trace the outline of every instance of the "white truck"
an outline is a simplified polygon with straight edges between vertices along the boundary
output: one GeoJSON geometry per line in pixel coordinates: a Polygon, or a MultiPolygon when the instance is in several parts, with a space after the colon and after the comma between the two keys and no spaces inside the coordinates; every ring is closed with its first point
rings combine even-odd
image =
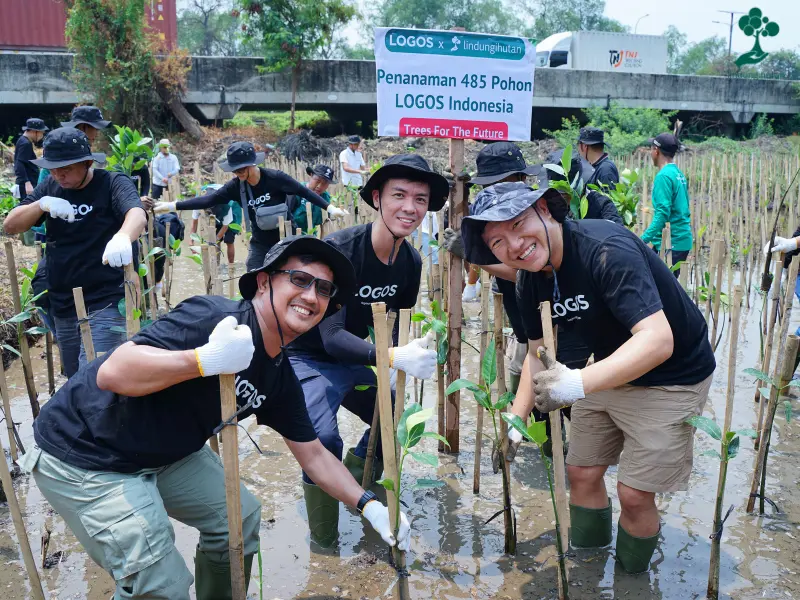
{"type": "Polygon", "coordinates": [[[536,45],[536,68],[555,68],[597,71],[662,74],[667,73],[667,39],[663,36],[642,35],[634,34],[591,31],[578,31],[557,33],[543,40],[536,45]]]}

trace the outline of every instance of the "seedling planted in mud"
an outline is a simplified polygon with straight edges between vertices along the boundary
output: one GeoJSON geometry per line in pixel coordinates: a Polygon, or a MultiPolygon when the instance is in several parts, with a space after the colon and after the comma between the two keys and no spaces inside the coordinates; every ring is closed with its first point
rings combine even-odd
{"type": "MultiPolygon", "coordinates": [[[[43,310],[34,304],[40,297],[47,293],[47,289],[38,294],[33,294],[32,281],[37,271],[39,263],[37,262],[32,265],[30,269],[24,268],[19,269],[23,275],[20,287],[20,297],[21,311],[3,322],[3,325],[13,325],[17,332],[18,345],[21,345],[21,340],[23,335],[45,335],[48,331],[45,327],[37,326],[33,326],[27,329],[23,329],[24,323],[32,319],[37,311],[43,310]]],[[[2,348],[6,349],[21,358],[20,352],[8,344],[3,344],[2,348]]]]}

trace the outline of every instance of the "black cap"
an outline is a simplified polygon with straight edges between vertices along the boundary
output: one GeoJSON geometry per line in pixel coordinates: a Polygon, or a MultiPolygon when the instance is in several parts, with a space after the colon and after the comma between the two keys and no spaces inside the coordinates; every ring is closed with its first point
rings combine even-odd
{"type": "Polygon", "coordinates": [[[373,208],[376,208],[372,196],[372,191],[378,189],[386,181],[393,178],[398,178],[428,183],[430,187],[430,193],[428,211],[438,211],[443,207],[449,195],[449,184],[443,176],[433,171],[422,156],[413,153],[395,155],[388,158],[384,163],[369,179],[360,192],[362,199],[373,208]]]}
{"type": "Polygon", "coordinates": [[[564,150],[553,151],[547,155],[543,167],[543,173],[547,180],[567,180],[571,185],[576,175],[579,171],[584,184],[586,184],[594,173],[594,169],[590,163],[581,157],[577,150],[573,149],[571,157],[570,170],[566,178],[559,173],[553,172],[547,168],[547,164],[554,164],[560,167],[564,150]]]}
{"type": "Polygon", "coordinates": [[[476,177],[471,178],[470,183],[477,185],[490,185],[514,174],[537,175],[542,168],[535,165],[528,167],[519,147],[511,142],[496,142],[483,147],[476,158],[476,163],[478,172],[476,177]]]}
{"type": "Polygon", "coordinates": [[[28,118],[25,125],[22,129],[23,132],[28,130],[39,131],[45,132],[49,130],[42,119],[36,118],[28,118]]]}
{"type": "Polygon", "coordinates": [[[594,127],[582,127],[579,132],[578,143],[582,143],[586,145],[590,145],[605,144],[604,139],[604,130],[594,127]]]}
{"type": "Polygon", "coordinates": [[[239,279],[239,290],[244,299],[249,300],[254,297],[258,287],[257,282],[257,273],[274,270],[274,266],[283,262],[292,256],[303,255],[311,255],[316,257],[331,269],[334,278],[333,282],[337,287],[337,293],[331,300],[331,305],[337,304],[341,305],[355,294],[356,288],[356,277],[353,265],[345,255],[332,245],[311,235],[286,237],[270,248],[265,257],[262,267],[247,272],[239,279]]]}
{"type": "Polygon", "coordinates": [[[61,127],[75,127],[79,124],[85,124],[97,129],[106,129],[112,122],[108,120],[104,120],[100,109],[94,106],[76,106],[71,113],[71,117],[69,122],[61,122],[61,127]]]}
{"type": "Polygon", "coordinates": [[[334,176],[334,172],[332,168],[326,165],[317,165],[313,167],[309,166],[306,167],[306,174],[313,176],[317,176],[333,184],[337,183],[336,182],[334,176]]]}
{"type": "Polygon", "coordinates": [[[265,152],[256,152],[252,143],[243,141],[232,143],[228,148],[226,154],[226,160],[221,161],[219,165],[222,170],[228,172],[234,171],[246,166],[254,166],[263,162],[265,157],[265,152]]]}
{"type": "Polygon", "coordinates": [[[361,142],[361,138],[357,135],[350,135],[348,138],[348,144],[358,144],[361,142]]]}
{"type": "Polygon", "coordinates": [[[673,156],[680,151],[681,147],[680,141],[678,139],[673,133],[663,133],[649,140],[649,144],[656,147],[668,156],[673,156]]]}
{"type": "Polygon", "coordinates": [[[43,146],[43,158],[30,161],[41,168],[54,169],[89,160],[101,163],[105,162],[106,156],[101,153],[92,153],[87,136],[80,130],[73,128],[57,128],[49,133],[44,139],[43,146]]]}

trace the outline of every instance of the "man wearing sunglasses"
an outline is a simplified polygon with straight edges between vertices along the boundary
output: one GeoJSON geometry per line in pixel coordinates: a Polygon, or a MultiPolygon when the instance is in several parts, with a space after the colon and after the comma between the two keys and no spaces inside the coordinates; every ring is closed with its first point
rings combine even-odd
{"type": "Polygon", "coordinates": [[[236,177],[220,188],[207,195],[176,202],[158,202],[154,208],[155,213],[171,212],[188,209],[206,209],[218,204],[226,205],[231,201],[240,202],[252,233],[246,265],[249,271],[260,267],[268,250],[280,240],[279,228],[280,216],[287,222],[290,216],[286,196],[294,194],[327,211],[329,217],[335,219],[344,216],[347,212],[332,205],[317,193],[281,171],[257,166],[264,161],[265,153],[256,151],[251,142],[235,142],[227,148],[226,160],[219,163],[223,171],[232,172],[236,177]]]}
{"type": "MultiPolygon", "coordinates": [[[[218,374],[235,374],[239,420],[255,415],[257,422],[278,431],[303,469],[333,496],[358,509],[387,543],[408,549],[411,530],[403,514],[397,539],[392,535],[387,508],[362,488],[320,442],[309,419],[301,386],[283,352],[285,345],[313,327],[354,293],[356,283],[352,263],[331,245],[308,235],[285,239],[269,251],[261,267],[240,278],[241,301],[214,296],[191,297],[118,348],[83,367],[46,403],[34,425],[35,444],[21,460],[23,469],[32,474],[44,496],[65,521],[90,556],[116,579],[116,598],[188,600],[193,577],[175,546],[171,517],[199,530],[194,579],[197,600],[224,600],[231,597],[226,500],[223,465],[205,441],[222,427],[218,374]]],[[[248,576],[259,545],[260,503],[243,485],[241,491],[245,570],[248,576]]]]}
{"type": "MultiPolygon", "coordinates": [[[[391,311],[415,306],[420,284],[422,265],[420,255],[405,239],[419,226],[427,212],[441,210],[449,192],[447,180],[433,171],[422,157],[416,154],[391,156],[370,178],[360,193],[364,201],[378,211],[379,216],[373,223],[356,226],[333,233],[325,240],[348,257],[355,267],[357,285],[353,293],[348,296],[341,311],[327,318],[291,345],[289,351],[293,367],[303,386],[306,404],[317,434],[325,447],[340,461],[344,453],[337,422],[337,412],[342,405],[369,426],[372,421],[376,399],[376,376],[369,367],[376,364],[375,345],[366,340],[373,325],[371,303],[384,302],[391,311]]],[[[322,546],[333,545],[338,535],[338,501],[316,485],[314,475],[306,471],[303,476],[303,488],[309,511],[309,523],[313,539],[322,546]]],[[[393,367],[421,379],[432,378],[436,362],[436,352],[427,349],[428,338],[389,350],[393,367]]],[[[358,481],[363,479],[369,432],[367,428],[356,447],[347,451],[343,462],[358,481]]],[[[382,471],[379,443],[376,465],[370,479],[374,481],[382,471]]]]}

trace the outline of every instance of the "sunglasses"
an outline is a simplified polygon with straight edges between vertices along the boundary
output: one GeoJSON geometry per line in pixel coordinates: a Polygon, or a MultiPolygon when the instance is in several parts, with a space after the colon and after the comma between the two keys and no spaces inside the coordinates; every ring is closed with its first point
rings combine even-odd
{"type": "Polygon", "coordinates": [[[289,275],[289,279],[292,284],[303,289],[309,288],[312,284],[316,284],[316,293],[321,296],[329,298],[335,296],[339,288],[330,281],[316,277],[304,271],[298,270],[276,270],[275,273],[284,273],[289,275]]]}

